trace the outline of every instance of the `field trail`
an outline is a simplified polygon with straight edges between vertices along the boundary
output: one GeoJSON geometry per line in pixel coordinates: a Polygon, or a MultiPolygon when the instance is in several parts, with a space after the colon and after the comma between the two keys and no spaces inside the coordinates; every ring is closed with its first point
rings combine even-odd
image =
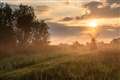
{"type": "Polygon", "coordinates": [[[12,74],[12,78],[13,77],[20,75],[20,76],[24,75],[28,73],[32,73],[33,71],[37,71],[38,70],[42,72],[43,71],[48,69],[53,68],[56,66],[69,62],[74,62],[79,60],[80,58],[80,56],[84,55],[83,56],[90,53],[86,52],[85,52],[81,54],[82,53],[76,52],[74,53],[66,53],[59,56],[54,57],[50,59],[49,58],[45,60],[43,60],[38,63],[28,66],[22,68],[16,69],[12,71],[6,72],[4,74],[0,75],[0,77],[8,76],[8,75],[12,74]]]}
{"type": "MultiPolygon", "coordinates": [[[[120,51],[109,50],[105,51],[103,50],[101,51],[58,51],[50,52],[42,54],[38,53],[39,54],[32,54],[28,56],[23,55],[15,57],[12,56],[11,58],[4,59],[0,61],[0,64],[4,64],[8,69],[8,70],[3,68],[3,71],[1,68],[0,71],[1,71],[0,76],[0,80],[49,80],[49,78],[47,79],[45,79],[46,75],[48,77],[52,77],[52,80],[66,80],[65,76],[66,78],[67,76],[67,80],[69,80],[69,78],[71,78],[70,80],[97,80],[99,76],[100,80],[119,80],[120,68],[119,70],[120,64],[120,55],[119,53],[120,51]],[[13,67],[13,69],[9,70],[9,69],[8,64],[5,64],[6,62],[12,64],[17,63],[14,65],[19,67],[17,68],[13,67]],[[19,66],[23,65],[22,66],[22,67],[19,66]],[[111,74],[113,76],[111,77],[111,74]],[[39,78],[43,77],[42,78],[42,79],[39,78]],[[23,64],[18,64],[21,63],[23,64]],[[94,79],[93,78],[94,76],[94,79]],[[77,78],[79,79],[76,79],[77,78]],[[107,79],[104,79],[105,78],[107,79]]],[[[0,65],[0,69],[2,66],[3,65],[0,65]]]]}

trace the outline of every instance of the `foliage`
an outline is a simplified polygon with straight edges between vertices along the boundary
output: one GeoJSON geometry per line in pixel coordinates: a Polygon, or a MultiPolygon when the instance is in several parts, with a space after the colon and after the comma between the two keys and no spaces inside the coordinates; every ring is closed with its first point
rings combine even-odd
{"type": "Polygon", "coordinates": [[[3,48],[4,45],[8,45],[6,46],[10,45],[9,46],[14,43],[15,41],[14,30],[13,32],[12,25],[12,10],[8,4],[6,4],[0,3],[0,44],[3,48]],[[10,42],[11,44],[9,44],[10,42]]]}
{"type": "Polygon", "coordinates": [[[35,43],[35,41],[41,43],[43,43],[39,45],[48,44],[48,39],[49,34],[48,31],[48,26],[43,20],[41,21],[37,20],[35,15],[33,7],[25,5],[19,5],[19,8],[18,8],[14,10],[12,10],[12,9],[8,4],[0,3],[0,42],[3,43],[2,41],[6,41],[7,39],[7,42],[13,40],[14,43],[20,47],[26,47],[30,44],[35,43]]]}
{"type": "Polygon", "coordinates": [[[43,45],[47,45],[48,43],[49,32],[48,31],[49,27],[48,26],[43,19],[40,23],[37,19],[35,22],[34,20],[33,29],[34,37],[33,35],[34,39],[34,41],[32,41],[36,44],[41,44],[43,48],[43,45]]]}

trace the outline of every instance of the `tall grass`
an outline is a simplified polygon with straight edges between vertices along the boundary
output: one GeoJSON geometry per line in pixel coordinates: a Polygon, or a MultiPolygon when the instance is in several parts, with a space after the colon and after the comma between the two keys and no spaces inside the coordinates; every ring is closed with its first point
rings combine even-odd
{"type": "Polygon", "coordinates": [[[86,51],[80,51],[82,50],[75,51],[69,50],[71,51],[59,50],[61,49],[54,50],[55,48],[50,50],[43,52],[45,51],[39,51],[39,50],[36,52],[32,51],[32,53],[28,55],[29,54],[17,54],[13,56],[4,58],[5,59],[1,59],[0,64],[0,80],[120,80],[120,50],[118,49],[119,50],[114,49],[106,50],[86,51]]]}

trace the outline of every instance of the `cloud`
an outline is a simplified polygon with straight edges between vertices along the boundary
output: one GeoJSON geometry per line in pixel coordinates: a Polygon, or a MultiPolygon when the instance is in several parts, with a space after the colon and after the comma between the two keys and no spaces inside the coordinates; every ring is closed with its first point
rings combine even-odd
{"type": "Polygon", "coordinates": [[[110,4],[114,4],[115,3],[120,4],[120,0],[106,0],[106,2],[110,4]]]}
{"type": "Polygon", "coordinates": [[[88,41],[88,37],[87,35],[87,39],[85,36],[84,38],[83,32],[87,30],[86,29],[85,27],[81,27],[69,26],[65,26],[64,24],[58,23],[52,22],[54,23],[50,22],[48,24],[50,28],[49,32],[50,34],[50,38],[51,44],[67,43],[69,44],[70,43],[74,43],[72,42],[79,41],[80,43],[84,43],[88,41]]]}
{"type": "Polygon", "coordinates": [[[120,4],[118,4],[120,1],[118,0],[103,0],[105,1],[101,0],[103,1],[92,1],[87,3],[82,6],[86,7],[84,8],[88,10],[84,11],[85,12],[81,15],[75,15],[69,16],[65,16],[60,20],[58,21],[69,22],[78,20],[79,21],[83,19],[99,18],[116,18],[120,17],[120,4]]]}
{"type": "Polygon", "coordinates": [[[59,21],[71,21],[75,18],[71,17],[65,17],[61,20],[59,21]]]}
{"type": "Polygon", "coordinates": [[[102,3],[97,1],[94,1],[90,2],[84,5],[86,7],[89,9],[95,9],[99,6],[103,4],[102,3]]]}
{"type": "Polygon", "coordinates": [[[110,7],[114,4],[113,3],[119,3],[115,1],[117,1],[117,0],[114,1],[112,0],[109,1],[110,0],[108,0],[109,2],[109,3],[112,1],[114,2],[111,3],[112,4],[106,5],[105,5],[101,2],[93,1],[88,3],[84,5],[89,11],[90,9],[90,14],[85,17],[89,18],[113,18],[120,17],[120,6],[116,7],[118,6],[114,7],[110,7]]]}
{"type": "Polygon", "coordinates": [[[118,35],[118,34],[116,29],[104,29],[100,31],[99,32],[99,36],[97,37],[101,38],[105,38],[112,39],[119,36],[118,35]]]}
{"type": "Polygon", "coordinates": [[[43,5],[35,5],[34,7],[33,5],[35,12],[35,13],[39,20],[40,19],[49,19],[47,18],[52,19],[47,16],[49,16],[49,12],[51,8],[49,6],[43,5]],[[44,16],[45,16],[45,17],[44,18],[44,16]]]}
{"type": "Polygon", "coordinates": [[[36,6],[35,7],[35,11],[37,11],[41,13],[41,12],[45,12],[49,10],[50,8],[48,6],[44,5],[38,5],[36,6]]]}
{"type": "Polygon", "coordinates": [[[78,16],[68,17],[64,17],[60,20],[58,20],[63,22],[66,21],[67,22],[77,20],[82,20],[84,16],[83,14],[82,16],[78,16]]]}
{"type": "Polygon", "coordinates": [[[32,2],[32,0],[3,0],[3,1],[8,3],[11,4],[22,4],[20,3],[25,4],[31,4],[32,2]]]}
{"type": "MultiPolygon", "coordinates": [[[[59,37],[64,38],[77,36],[78,37],[85,35],[83,36],[88,36],[88,32],[91,31],[91,28],[90,28],[83,26],[65,26],[64,24],[52,22],[48,22],[47,24],[48,24],[50,28],[49,33],[50,31],[51,36],[55,37],[59,37]]],[[[120,29],[119,25],[118,27],[108,26],[101,26],[99,27],[98,28],[98,32],[100,35],[100,37],[112,38],[116,36],[118,34],[116,33],[118,29],[120,29]]]]}
{"type": "Polygon", "coordinates": [[[61,37],[66,38],[64,37],[78,36],[81,34],[83,34],[81,33],[87,29],[85,27],[81,27],[67,26],[63,25],[65,24],[55,23],[49,22],[48,24],[50,28],[50,34],[55,37],[61,37]]]}

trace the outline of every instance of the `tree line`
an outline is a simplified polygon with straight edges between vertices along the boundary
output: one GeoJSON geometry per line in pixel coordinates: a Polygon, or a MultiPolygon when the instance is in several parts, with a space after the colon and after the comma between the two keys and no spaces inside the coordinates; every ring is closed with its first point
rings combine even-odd
{"type": "Polygon", "coordinates": [[[0,47],[2,47],[2,48],[7,46],[8,48],[8,46],[13,47],[26,47],[31,44],[31,45],[36,44],[40,43],[39,44],[40,46],[47,45],[48,43],[49,34],[48,30],[49,28],[47,24],[44,20],[38,20],[35,14],[33,7],[26,5],[18,5],[18,8],[14,9],[12,9],[10,5],[6,3],[0,3],[0,47]]]}

